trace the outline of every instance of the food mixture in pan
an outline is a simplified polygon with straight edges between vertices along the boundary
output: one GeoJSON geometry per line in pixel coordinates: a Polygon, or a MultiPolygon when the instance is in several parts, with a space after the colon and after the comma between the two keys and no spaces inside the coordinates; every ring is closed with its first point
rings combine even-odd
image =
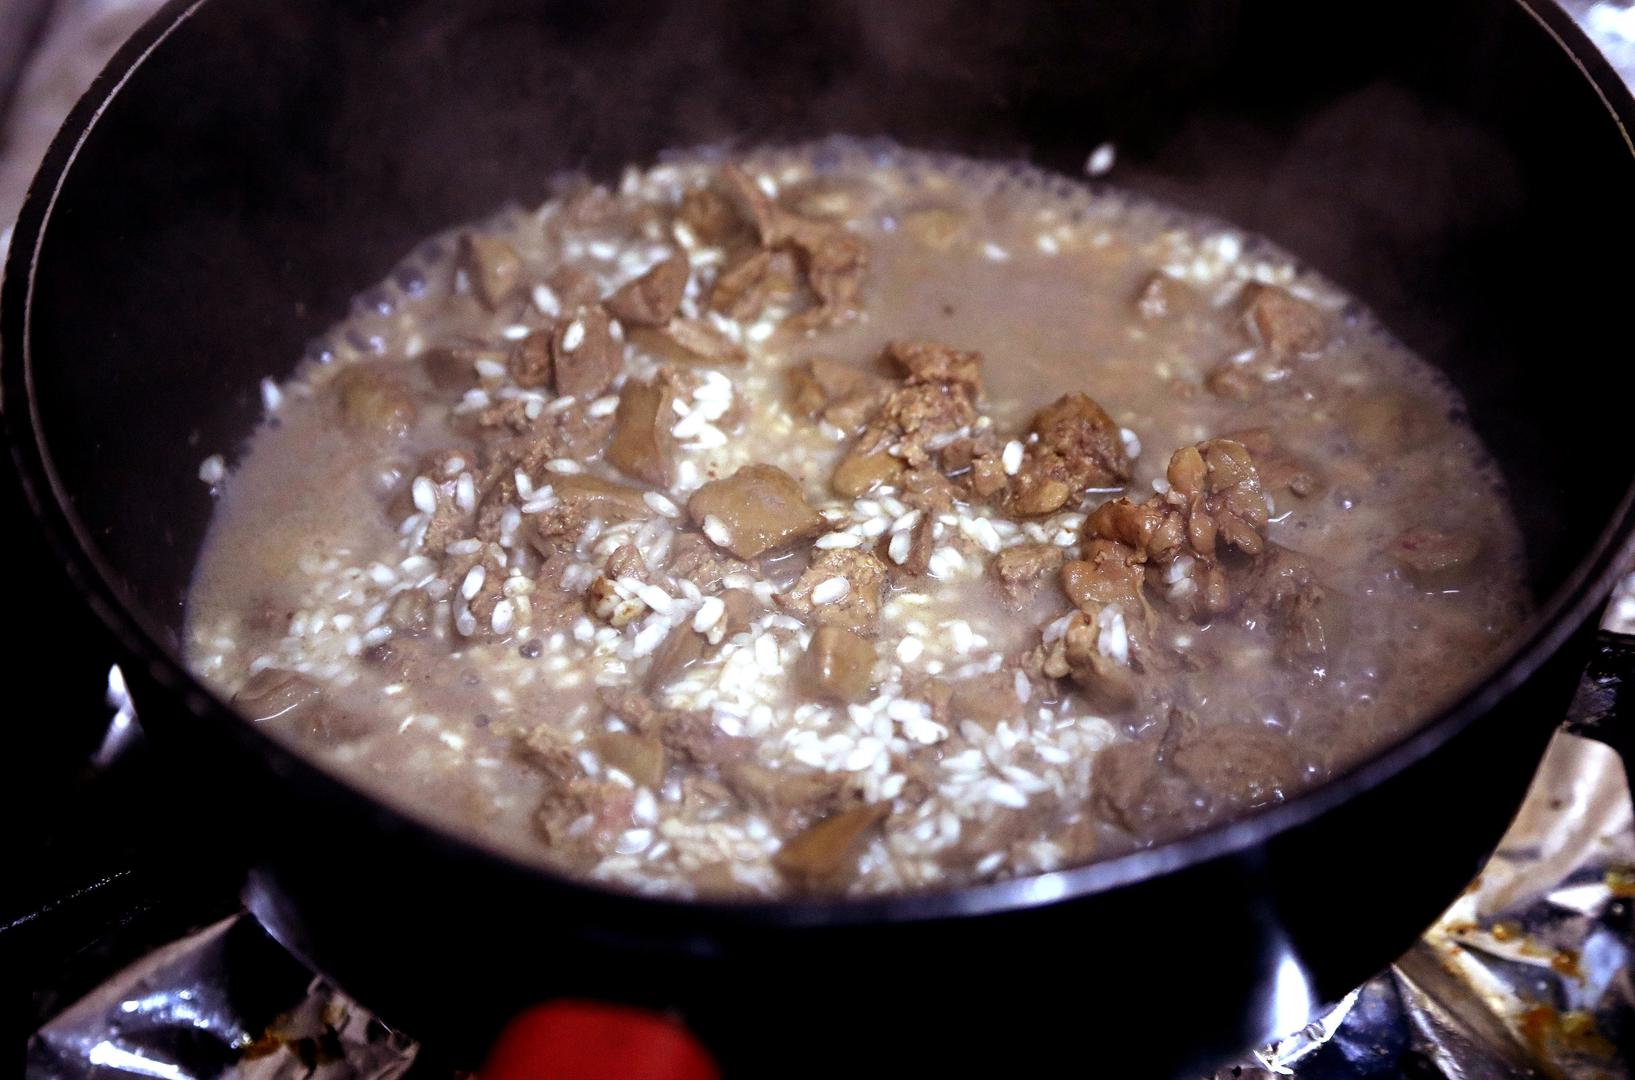
{"type": "Polygon", "coordinates": [[[220,498],[189,602],[190,662],[247,716],[388,799],[571,873],[633,889],[688,895],[911,890],[1012,876],[1108,857],[1282,800],[1406,732],[1482,666],[1525,611],[1519,534],[1499,478],[1450,388],[1335,288],[1254,237],[1129,197],[1015,169],[830,143],[815,151],[690,158],[627,174],[615,190],[586,185],[429,243],[359,304],[288,382],[263,384],[268,417],[230,473],[213,457],[201,470],[220,498]]]}

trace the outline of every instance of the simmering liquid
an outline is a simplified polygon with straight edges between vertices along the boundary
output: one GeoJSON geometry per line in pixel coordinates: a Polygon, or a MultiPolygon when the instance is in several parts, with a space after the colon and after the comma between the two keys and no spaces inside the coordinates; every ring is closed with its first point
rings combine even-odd
{"type": "Polygon", "coordinates": [[[628,174],[615,191],[585,186],[430,242],[357,306],[286,383],[265,386],[269,414],[229,473],[207,462],[219,502],[189,600],[189,662],[248,716],[387,800],[554,867],[626,888],[693,894],[915,890],[1033,872],[1119,854],[1284,799],[1403,735],[1480,669],[1526,610],[1518,531],[1501,482],[1451,387],[1336,288],[1255,237],[1134,198],[975,162],[901,152],[888,161],[831,142],[819,150],[682,161],[628,174]]]}

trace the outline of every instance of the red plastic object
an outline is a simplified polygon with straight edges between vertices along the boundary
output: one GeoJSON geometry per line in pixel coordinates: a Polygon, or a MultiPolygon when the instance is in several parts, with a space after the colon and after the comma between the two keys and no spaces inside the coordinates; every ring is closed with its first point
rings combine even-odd
{"type": "Polygon", "coordinates": [[[498,1038],[480,1075],[480,1080],[720,1080],[720,1072],[708,1052],[683,1026],[663,1016],[641,1009],[590,1002],[558,1001],[530,1008],[512,1020],[498,1038]]]}

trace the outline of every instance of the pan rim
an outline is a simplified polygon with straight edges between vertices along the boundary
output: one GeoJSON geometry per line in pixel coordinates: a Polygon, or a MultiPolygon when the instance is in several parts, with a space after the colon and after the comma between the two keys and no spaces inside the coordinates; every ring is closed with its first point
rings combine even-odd
{"type": "MultiPolygon", "coordinates": [[[[354,785],[253,727],[189,672],[149,625],[149,618],[121,598],[115,575],[77,513],[51,459],[33,387],[30,322],[37,261],[62,186],[104,111],[151,53],[210,0],[171,0],[122,47],[69,116],[44,159],[14,229],[0,301],[0,341],[18,347],[0,349],[0,409],[14,462],[36,517],[80,593],[128,656],[144,666],[146,676],[176,697],[198,720],[221,725],[286,777],[292,774],[391,827],[444,850],[492,862],[543,887],[654,916],[733,923],[809,927],[912,922],[1001,914],[1102,893],[1243,853],[1316,819],[1413,766],[1494,708],[1578,633],[1611,589],[1623,560],[1635,553],[1635,476],[1593,544],[1505,650],[1492,659],[1486,676],[1399,739],[1318,786],[1280,804],[1157,845],[1098,862],[994,882],[937,890],[866,897],[689,900],[640,894],[568,877],[476,836],[467,836],[354,785]]],[[[1598,97],[1634,157],[1635,103],[1627,87],[1564,11],[1539,0],[1508,0],[1533,19],[1573,63],[1598,97]]]]}

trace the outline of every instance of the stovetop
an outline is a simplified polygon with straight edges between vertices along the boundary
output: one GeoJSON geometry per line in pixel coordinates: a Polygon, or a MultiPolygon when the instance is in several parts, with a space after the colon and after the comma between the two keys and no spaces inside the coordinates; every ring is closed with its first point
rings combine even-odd
{"type": "MultiPolygon", "coordinates": [[[[163,849],[139,821],[107,812],[110,806],[136,807],[147,821],[166,815],[166,763],[148,752],[135,725],[117,720],[118,686],[108,684],[113,642],[82,605],[28,519],[27,504],[9,468],[0,477],[0,531],[16,568],[9,595],[12,701],[0,769],[0,965],[0,1033],[18,1055],[29,1042],[32,1075],[267,1075],[442,1076],[448,1068],[291,957],[240,910],[238,866],[163,849]],[[127,1041],[108,1037],[123,1016],[127,1041]]],[[[1564,734],[1553,748],[1526,810],[1476,887],[1405,958],[1298,1033],[1223,1068],[1221,1076],[1284,1074],[1313,1080],[1410,1075],[1431,1077],[1527,1075],[1634,1077],[1635,993],[1629,958],[1635,851],[1629,796],[1616,760],[1602,747],[1564,734]]],[[[0,105],[7,105],[6,140],[0,143],[0,222],[10,222],[36,158],[78,92],[157,0],[0,0],[0,105]]],[[[1627,76],[1635,76],[1635,0],[1566,0],[1565,6],[1627,76]]],[[[1635,628],[1634,575],[1608,613],[1635,628]]]]}

